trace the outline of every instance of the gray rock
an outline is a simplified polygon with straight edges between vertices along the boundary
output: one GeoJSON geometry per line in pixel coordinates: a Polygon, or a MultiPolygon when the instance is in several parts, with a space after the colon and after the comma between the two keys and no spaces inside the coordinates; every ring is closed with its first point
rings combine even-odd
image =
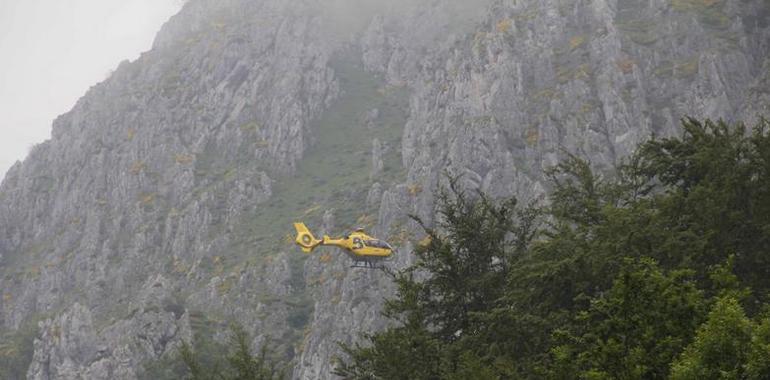
{"type": "MultiPolygon", "coordinates": [[[[315,125],[345,89],[344,73],[336,72],[332,57],[357,55],[365,69],[383,81],[379,92],[409,90],[409,115],[398,147],[380,138],[372,143],[372,168],[363,163],[361,190],[334,183],[318,183],[358,202],[343,210],[294,214],[284,216],[313,218],[328,233],[352,223],[350,212],[376,215],[371,231],[398,247],[394,269],[412,264],[411,246],[423,236],[407,215],[417,215],[431,226],[435,217],[434,189],[447,183],[444,174],[460,175],[463,186],[501,196],[537,199],[548,189],[542,173],[569,152],[585,156],[599,170],[609,170],[649,135],[665,136],[678,133],[678,120],[686,115],[752,121],[769,111],[770,97],[770,5],[764,0],[725,0],[712,9],[719,17],[705,18],[695,10],[678,9],[666,0],[600,0],[563,5],[560,1],[460,1],[365,3],[372,11],[356,18],[356,32],[333,32],[340,18],[321,0],[191,0],[160,31],[152,49],[133,62],[123,62],[110,78],[90,89],[72,110],[54,121],[51,140],[32,148],[27,159],[10,169],[0,187],[0,330],[14,330],[36,316],[51,316],[40,324],[29,379],[134,379],[146,364],[172,353],[182,340],[189,340],[201,312],[225,330],[223,321],[237,320],[255,335],[254,346],[274,337],[293,364],[295,379],[331,379],[332,359],[339,354],[336,342],[350,342],[387,324],[379,315],[383,299],[393,294],[393,284],[379,272],[352,270],[346,257],[326,247],[301,260],[282,232],[266,238],[258,234],[274,226],[256,219],[286,191],[285,181],[301,173],[309,151],[321,140],[315,125]],[[384,169],[387,150],[401,152],[404,175],[384,169]]],[[[388,129],[389,107],[348,109],[364,134],[388,129]]],[[[368,154],[367,139],[353,150],[363,162],[368,154]]],[[[335,0],[338,9],[350,9],[354,0],[335,0]]]]}
{"type": "Polygon", "coordinates": [[[384,164],[383,157],[386,152],[386,148],[383,144],[379,139],[376,138],[372,140],[372,164],[370,174],[370,179],[375,180],[379,178],[382,173],[384,168],[384,164]]]}

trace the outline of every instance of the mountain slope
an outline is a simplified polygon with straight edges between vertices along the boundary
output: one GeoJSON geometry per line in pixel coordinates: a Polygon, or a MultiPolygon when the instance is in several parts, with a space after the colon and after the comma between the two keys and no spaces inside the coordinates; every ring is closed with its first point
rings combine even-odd
{"type": "Polygon", "coordinates": [[[393,289],[382,273],[351,270],[345,258],[331,250],[309,257],[301,256],[286,239],[292,220],[303,219],[316,229],[336,234],[361,223],[400,247],[396,265],[408,264],[414,229],[405,215],[434,216],[432,192],[446,171],[461,175],[466,186],[496,194],[531,198],[543,193],[542,170],[568,151],[587,156],[597,167],[609,169],[649,134],[670,135],[683,115],[748,121],[768,111],[770,91],[770,6],[763,0],[533,1],[397,3],[306,0],[190,0],[159,34],[152,50],[136,61],[123,63],[108,80],[93,87],[70,112],[55,120],[52,139],[32,150],[29,157],[10,171],[0,187],[0,329],[11,334],[33,319],[42,319],[28,373],[29,378],[137,378],[146,363],[171,354],[180,341],[203,329],[218,331],[228,319],[238,320],[257,336],[255,344],[271,336],[295,365],[295,378],[328,378],[338,341],[351,341],[358,333],[381,327],[380,302],[393,289]]]}

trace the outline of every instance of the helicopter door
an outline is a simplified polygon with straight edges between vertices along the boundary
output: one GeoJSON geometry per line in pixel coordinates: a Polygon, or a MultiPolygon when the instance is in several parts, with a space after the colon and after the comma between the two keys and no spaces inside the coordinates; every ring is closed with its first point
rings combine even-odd
{"type": "Polygon", "coordinates": [[[364,245],[362,239],[358,237],[354,237],[356,238],[353,238],[353,249],[356,250],[364,248],[364,245]]]}

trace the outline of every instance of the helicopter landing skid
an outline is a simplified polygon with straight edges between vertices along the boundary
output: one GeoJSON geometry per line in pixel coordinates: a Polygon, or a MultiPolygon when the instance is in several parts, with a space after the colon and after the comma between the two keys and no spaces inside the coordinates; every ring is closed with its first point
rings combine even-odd
{"type": "Polygon", "coordinates": [[[353,268],[374,269],[383,269],[386,267],[378,263],[366,261],[357,261],[350,267],[353,268]]]}

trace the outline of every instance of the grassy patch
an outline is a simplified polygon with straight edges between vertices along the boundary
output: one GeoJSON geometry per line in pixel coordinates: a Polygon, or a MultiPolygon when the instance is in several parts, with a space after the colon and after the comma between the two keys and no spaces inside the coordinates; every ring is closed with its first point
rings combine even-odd
{"type": "Polygon", "coordinates": [[[292,222],[302,220],[308,222],[316,229],[325,210],[334,208],[337,226],[346,229],[352,227],[360,216],[367,214],[364,200],[373,181],[369,178],[371,163],[372,139],[377,138],[388,145],[381,182],[391,182],[403,177],[399,148],[402,131],[407,118],[406,114],[408,95],[403,89],[383,88],[380,80],[365,71],[358,62],[348,59],[335,62],[334,66],[344,92],[338,101],[319,119],[312,124],[312,130],[316,140],[300,163],[296,174],[277,179],[273,187],[273,196],[269,202],[260,206],[245,217],[238,231],[238,241],[243,251],[250,251],[249,247],[256,247],[261,253],[268,254],[285,249],[291,248],[292,222]],[[373,128],[367,128],[364,121],[365,112],[375,108],[379,110],[379,116],[373,128]]]}
{"type": "Polygon", "coordinates": [[[513,24],[512,20],[510,19],[503,19],[496,24],[496,29],[498,33],[504,34],[510,31],[513,24]]]}
{"type": "Polygon", "coordinates": [[[569,46],[571,51],[581,47],[586,43],[586,37],[583,35],[578,35],[580,36],[575,36],[569,39],[569,46]]]}
{"type": "Polygon", "coordinates": [[[42,315],[36,315],[26,319],[19,329],[14,331],[0,329],[0,378],[5,379],[18,379],[25,378],[27,369],[32,361],[33,355],[33,342],[38,332],[37,324],[42,319],[42,315]]]}
{"type": "Polygon", "coordinates": [[[174,157],[174,161],[178,164],[183,165],[187,165],[191,164],[194,160],[195,158],[193,155],[181,153],[182,154],[176,154],[174,157]]]}
{"type": "Polygon", "coordinates": [[[683,79],[695,77],[699,70],[699,56],[695,56],[688,59],[673,61],[665,61],[655,68],[654,71],[655,76],[662,78],[674,78],[683,79]]]}
{"type": "Polygon", "coordinates": [[[242,125],[239,127],[242,131],[250,133],[256,133],[258,132],[262,129],[256,121],[252,121],[242,125]]]}
{"type": "Polygon", "coordinates": [[[652,45],[660,38],[656,30],[656,22],[650,19],[635,19],[633,20],[629,20],[618,24],[618,28],[622,31],[634,42],[641,45],[652,45]]]}
{"type": "Polygon", "coordinates": [[[618,0],[618,10],[616,14],[615,21],[618,28],[621,31],[634,43],[647,46],[655,43],[660,37],[657,28],[657,24],[656,19],[647,14],[646,3],[635,0],[618,0]]]}
{"type": "Polygon", "coordinates": [[[730,19],[728,15],[724,13],[725,0],[672,0],[671,5],[674,10],[682,12],[692,12],[696,14],[700,23],[706,28],[716,30],[723,30],[728,28],[730,23],[730,19]]]}
{"type": "Polygon", "coordinates": [[[636,64],[636,61],[632,59],[628,58],[624,59],[621,59],[616,62],[617,65],[620,70],[625,74],[629,74],[633,72],[633,69],[636,64]]]}
{"type": "Polygon", "coordinates": [[[144,161],[139,160],[141,161],[136,161],[132,163],[129,169],[129,173],[132,175],[138,175],[144,171],[145,169],[146,171],[147,166],[144,161]]]}
{"type": "Polygon", "coordinates": [[[334,62],[333,66],[341,84],[342,95],[320,118],[312,123],[311,130],[315,139],[311,148],[307,150],[294,175],[277,178],[273,186],[273,195],[269,201],[246,213],[234,231],[233,245],[230,250],[234,256],[223,264],[228,267],[246,262],[263,263],[278,252],[289,251],[293,287],[298,292],[289,300],[281,300],[291,309],[288,322],[294,331],[289,339],[302,339],[301,331],[311,318],[313,301],[305,293],[304,263],[309,256],[300,253],[293,244],[293,221],[305,221],[312,230],[318,230],[325,210],[334,209],[337,234],[360,223],[369,223],[373,210],[367,210],[365,200],[373,182],[393,183],[406,177],[401,162],[400,142],[407,116],[409,94],[402,88],[384,87],[382,81],[364,70],[359,61],[347,57],[334,62]],[[370,179],[372,142],[375,137],[388,147],[384,159],[384,168],[380,178],[370,179]],[[370,129],[364,117],[371,109],[379,109],[379,115],[370,129]]]}

